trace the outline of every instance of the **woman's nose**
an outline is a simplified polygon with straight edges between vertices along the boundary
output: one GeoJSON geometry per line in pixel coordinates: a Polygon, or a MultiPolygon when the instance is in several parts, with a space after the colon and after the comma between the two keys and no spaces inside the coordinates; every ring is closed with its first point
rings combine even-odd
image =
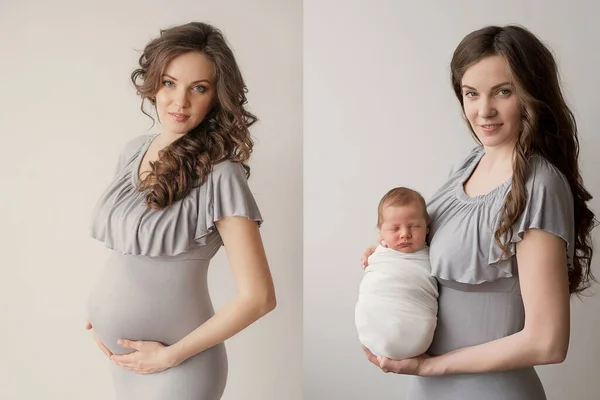
{"type": "Polygon", "coordinates": [[[189,103],[188,94],[187,90],[179,90],[174,93],[173,104],[178,108],[185,108],[189,106],[189,103]]]}
{"type": "Polygon", "coordinates": [[[478,113],[480,117],[485,119],[490,118],[495,116],[497,112],[495,108],[494,104],[491,100],[483,98],[480,102],[480,106],[478,112],[478,113]]]}

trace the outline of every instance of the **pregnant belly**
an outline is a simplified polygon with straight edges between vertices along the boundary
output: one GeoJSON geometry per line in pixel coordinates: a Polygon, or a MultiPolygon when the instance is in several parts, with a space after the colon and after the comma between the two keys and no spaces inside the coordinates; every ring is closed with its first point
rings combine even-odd
{"type": "Polygon", "coordinates": [[[440,289],[437,325],[432,345],[429,350],[430,355],[440,355],[460,348],[477,345],[505,337],[521,330],[524,325],[524,311],[522,297],[517,293],[509,291],[519,283],[514,279],[506,279],[477,285],[464,285],[459,288],[452,288],[446,285],[440,285],[440,289]]]}
{"type": "Polygon", "coordinates": [[[133,351],[117,346],[117,339],[124,338],[132,340],[157,341],[169,346],[178,341],[211,317],[215,313],[208,293],[206,280],[208,261],[157,261],[149,258],[121,255],[115,252],[102,271],[88,300],[88,316],[98,337],[113,353],[120,354],[133,351]]]}

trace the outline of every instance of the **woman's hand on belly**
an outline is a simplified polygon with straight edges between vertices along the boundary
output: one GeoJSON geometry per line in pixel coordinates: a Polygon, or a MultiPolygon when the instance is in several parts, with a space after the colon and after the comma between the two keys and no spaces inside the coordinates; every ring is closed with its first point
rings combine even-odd
{"type": "MultiPolygon", "coordinates": [[[[97,336],[95,332],[96,331],[92,331],[92,336],[97,345],[100,349],[105,355],[110,358],[113,354],[112,353],[97,336]]],[[[85,330],[92,330],[92,326],[91,321],[87,320],[85,328],[87,329],[85,330]]]]}
{"type": "Polygon", "coordinates": [[[161,343],[153,341],[133,341],[125,339],[120,339],[117,344],[124,348],[136,350],[128,354],[115,354],[110,357],[113,362],[119,366],[139,374],[150,374],[160,372],[176,366],[180,364],[180,362],[172,351],[170,347],[165,346],[161,343]]]}
{"type": "Polygon", "coordinates": [[[427,354],[423,354],[419,356],[403,360],[392,360],[386,357],[377,357],[367,348],[363,345],[362,347],[369,361],[386,373],[391,372],[398,374],[414,375],[421,376],[430,376],[426,373],[427,369],[425,366],[426,362],[431,357],[427,354]]]}

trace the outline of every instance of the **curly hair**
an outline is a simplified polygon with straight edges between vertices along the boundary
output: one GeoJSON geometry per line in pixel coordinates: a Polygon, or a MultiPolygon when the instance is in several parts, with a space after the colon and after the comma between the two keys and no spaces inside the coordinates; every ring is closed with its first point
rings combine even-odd
{"type": "Polygon", "coordinates": [[[230,160],[242,164],[248,178],[251,170],[247,163],[253,148],[253,142],[248,128],[257,121],[257,117],[245,109],[247,88],[235,58],[221,31],[206,23],[192,22],[160,31],[160,36],[148,43],[139,59],[139,68],[135,69],[131,75],[131,80],[142,100],[141,110],[153,120],[152,116],[145,111],[144,107],[146,99],[155,107],[155,97],[161,85],[162,76],[169,62],[179,55],[191,52],[202,52],[213,64],[216,96],[214,104],[208,114],[200,124],[160,151],[158,160],[150,163],[151,170],[139,185],[138,189],[146,192],[146,206],[155,209],[162,209],[186,196],[195,185],[204,183],[207,175],[215,164],[225,160],[230,160]]]}
{"type": "MultiPolygon", "coordinates": [[[[565,175],[571,189],[574,201],[575,245],[572,268],[569,269],[569,293],[579,293],[588,288],[595,279],[591,271],[593,248],[591,233],[597,222],[594,214],[586,204],[592,197],[584,185],[578,165],[579,145],[576,122],[573,113],[567,105],[560,87],[558,68],[552,53],[534,34],[521,26],[509,25],[503,27],[489,26],[471,33],[464,38],[454,52],[450,67],[452,87],[460,103],[464,107],[461,88],[463,74],[471,66],[487,56],[500,55],[507,61],[521,106],[521,127],[514,153],[512,187],[503,205],[498,227],[494,235],[503,252],[503,257],[508,253],[514,225],[524,211],[526,204],[526,189],[525,184],[528,171],[528,161],[534,155],[542,156],[549,161],[565,175]]],[[[470,125],[471,134],[481,144],[470,125]]]]}

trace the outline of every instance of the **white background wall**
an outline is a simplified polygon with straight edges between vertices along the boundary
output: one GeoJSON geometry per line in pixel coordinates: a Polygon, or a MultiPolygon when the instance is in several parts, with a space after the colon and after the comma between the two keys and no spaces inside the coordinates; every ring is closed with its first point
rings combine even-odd
{"type": "MultiPolygon", "coordinates": [[[[223,399],[301,399],[302,271],[302,135],[302,1],[253,0],[171,1],[29,1],[3,0],[0,6],[0,75],[2,83],[0,98],[0,183],[0,244],[1,248],[0,301],[0,399],[12,400],[49,399],[105,400],[114,398],[108,360],[96,347],[89,332],[84,330],[86,300],[95,277],[110,252],[102,244],[88,237],[88,224],[95,199],[110,181],[120,149],[131,137],[146,133],[152,122],[139,111],[139,100],[128,79],[145,44],[159,33],[159,29],[195,20],[211,23],[222,29],[233,47],[250,90],[248,97],[250,108],[262,120],[251,129],[256,139],[250,183],[265,219],[262,231],[278,294],[278,309],[227,343],[230,365],[228,385],[223,399]]],[[[210,265],[209,284],[216,309],[235,295],[235,284],[223,250],[210,265]]]]}
{"type": "MultiPolygon", "coordinates": [[[[401,185],[418,188],[427,199],[444,180],[451,165],[465,155],[474,144],[464,123],[449,81],[449,63],[454,49],[466,34],[485,25],[519,23],[529,28],[550,46],[558,58],[568,100],[576,115],[581,137],[581,164],[586,185],[596,197],[591,205],[600,216],[600,134],[598,128],[598,95],[600,90],[597,18],[600,8],[595,1],[486,1],[478,0],[401,2],[394,0],[357,1],[305,0],[304,7],[304,294],[304,398],[312,400],[345,399],[403,399],[408,378],[382,372],[366,360],[355,334],[353,310],[361,277],[360,255],[365,247],[375,242],[376,209],[379,199],[390,188],[401,185]]],[[[600,356],[600,295],[581,302],[573,300],[571,347],[565,364],[538,368],[550,399],[590,400],[600,398],[600,368],[597,362],[600,356]]],[[[594,260],[596,275],[600,276],[600,252],[599,248],[594,260]]]]}

